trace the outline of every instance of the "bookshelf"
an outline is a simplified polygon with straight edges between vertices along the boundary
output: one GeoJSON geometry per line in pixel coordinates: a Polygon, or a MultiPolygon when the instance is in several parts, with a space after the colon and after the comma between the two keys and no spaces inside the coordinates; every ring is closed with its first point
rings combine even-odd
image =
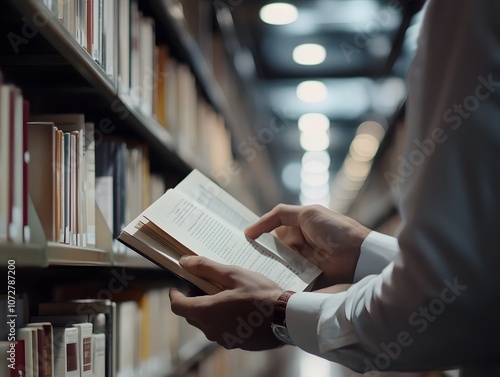
{"type": "MultiPolygon", "coordinates": [[[[23,40],[15,49],[6,37],[0,43],[0,69],[3,73],[5,82],[17,86],[31,105],[31,113],[48,114],[85,114],[85,119],[98,125],[103,121],[109,121],[115,128],[114,134],[139,141],[148,148],[152,169],[164,176],[167,187],[176,183],[194,167],[208,173],[204,166],[199,166],[199,160],[180,149],[177,135],[160,123],[155,116],[141,111],[136,100],[120,89],[120,82],[92,57],[45,4],[43,0],[5,0],[0,7],[0,32],[3,36],[13,32],[23,40]],[[29,37],[22,32],[27,20],[44,20],[29,37]]],[[[77,274],[80,282],[88,280],[89,286],[108,284],[114,270],[130,271],[153,290],[158,285],[173,285],[175,281],[153,264],[133,253],[113,251],[111,232],[101,211],[96,212],[96,245],[90,248],[51,241],[45,236],[40,216],[29,199],[29,224],[31,235],[29,243],[19,244],[0,242],[0,271],[4,271],[9,261],[14,259],[23,281],[21,287],[27,287],[24,292],[35,298],[27,304],[33,307],[58,285],[70,285],[77,274]]],[[[146,14],[154,19],[161,43],[167,44],[178,61],[190,68],[199,96],[221,118],[228,132],[233,132],[236,125],[235,118],[206,58],[179,13],[181,9],[176,1],[140,0],[139,5],[146,14]]],[[[157,370],[149,375],[166,376],[181,376],[196,369],[198,364],[209,357],[218,346],[203,339],[197,338],[179,347],[176,361],[167,369],[157,370]]]]}

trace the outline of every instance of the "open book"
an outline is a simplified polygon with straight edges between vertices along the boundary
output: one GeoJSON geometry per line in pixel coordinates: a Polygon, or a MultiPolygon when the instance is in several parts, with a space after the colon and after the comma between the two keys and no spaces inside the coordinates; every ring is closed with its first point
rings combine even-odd
{"type": "Polygon", "coordinates": [[[285,290],[302,291],[310,287],[321,272],[318,268],[271,234],[264,234],[256,240],[250,240],[244,234],[244,229],[257,221],[259,217],[198,171],[194,169],[186,178],[173,189],[169,190],[124,229],[119,236],[120,241],[163,268],[186,280],[210,295],[222,290],[219,286],[191,274],[180,266],[178,261],[182,255],[196,255],[203,256],[223,264],[234,265],[260,273],[274,281],[285,290]]]}

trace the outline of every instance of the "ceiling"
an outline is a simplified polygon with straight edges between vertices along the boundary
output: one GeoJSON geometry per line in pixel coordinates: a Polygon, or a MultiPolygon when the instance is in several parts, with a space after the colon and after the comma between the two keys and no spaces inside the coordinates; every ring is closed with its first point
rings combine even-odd
{"type": "MultiPolygon", "coordinates": [[[[259,113],[271,114],[267,122],[255,121],[254,126],[272,161],[274,171],[284,185],[283,201],[290,203],[300,203],[302,158],[305,152],[300,143],[301,133],[298,127],[298,121],[301,115],[312,112],[325,114],[330,121],[328,153],[331,159],[328,184],[332,184],[348,152],[359,125],[366,121],[376,121],[386,129],[390,118],[405,97],[404,77],[415,50],[418,31],[418,18],[414,16],[425,1],[409,0],[314,0],[287,1],[298,9],[297,20],[287,25],[270,25],[262,21],[259,16],[261,8],[272,1],[248,0],[233,0],[225,2],[232,5],[223,17],[219,17],[219,24],[232,50],[236,69],[254,99],[259,113]],[[306,43],[320,44],[326,48],[326,59],[319,65],[299,65],[292,58],[294,47],[306,43]],[[323,82],[327,89],[326,97],[320,102],[310,103],[299,100],[296,91],[297,85],[305,80],[315,80],[323,82]],[[284,127],[275,128],[271,127],[276,116],[283,121],[284,127]],[[269,135],[269,129],[274,130],[274,135],[269,135]]],[[[328,205],[326,197],[317,201],[328,205]]],[[[302,203],[315,202],[303,197],[302,203]]]]}

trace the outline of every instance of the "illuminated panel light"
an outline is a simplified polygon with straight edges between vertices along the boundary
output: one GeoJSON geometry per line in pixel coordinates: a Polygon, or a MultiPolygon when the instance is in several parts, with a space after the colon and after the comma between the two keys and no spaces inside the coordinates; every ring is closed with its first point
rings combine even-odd
{"type": "Polygon", "coordinates": [[[330,126],[330,122],[329,118],[325,115],[320,113],[308,113],[301,116],[298,121],[298,124],[300,131],[305,132],[315,133],[320,132],[325,132],[329,130],[330,126]]]}
{"type": "Polygon", "coordinates": [[[327,150],[330,144],[330,140],[329,136],[325,131],[320,133],[316,133],[312,134],[306,133],[301,133],[300,138],[300,144],[302,148],[306,151],[311,151],[313,152],[318,151],[322,151],[327,150]]]}
{"type": "Polygon", "coordinates": [[[303,184],[310,186],[322,186],[328,184],[330,177],[329,172],[317,173],[313,173],[306,171],[302,170],[300,174],[301,179],[303,184]]]}
{"type": "Polygon", "coordinates": [[[364,162],[372,160],[376,153],[378,149],[379,145],[379,141],[373,135],[365,134],[358,134],[354,139],[350,147],[350,151],[352,158],[358,161],[364,162]]]}
{"type": "Polygon", "coordinates": [[[303,154],[302,161],[302,169],[309,172],[316,173],[322,173],[328,170],[330,166],[331,160],[328,152],[324,151],[320,151],[318,152],[307,152],[303,154]]]}
{"type": "Polygon", "coordinates": [[[297,64],[306,65],[316,65],[320,64],[325,61],[326,57],[326,49],[322,45],[316,44],[303,44],[294,48],[293,53],[293,59],[297,64]]]}
{"type": "Polygon", "coordinates": [[[300,83],[297,87],[296,93],[298,98],[302,101],[308,103],[317,103],[322,102],[326,99],[328,95],[328,91],[326,86],[323,82],[319,81],[309,80],[311,81],[305,81],[300,83]]]}
{"type": "Polygon", "coordinates": [[[275,25],[284,25],[292,23],[296,21],[298,17],[298,12],[297,8],[293,5],[286,3],[277,2],[269,4],[262,7],[259,14],[262,21],[268,24],[275,25]]]}

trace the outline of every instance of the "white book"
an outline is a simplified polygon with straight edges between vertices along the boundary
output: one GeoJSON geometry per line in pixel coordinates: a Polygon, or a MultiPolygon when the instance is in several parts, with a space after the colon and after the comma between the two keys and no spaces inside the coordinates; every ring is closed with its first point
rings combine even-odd
{"type": "Polygon", "coordinates": [[[322,271],[271,234],[256,240],[248,240],[242,230],[259,218],[255,214],[195,169],[181,184],[168,191],[125,228],[119,236],[119,240],[160,266],[183,278],[208,293],[220,292],[221,288],[214,284],[190,274],[181,268],[178,261],[182,255],[200,255],[220,263],[234,265],[260,273],[274,281],[282,288],[287,290],[300,291],[307,290],[322,271]]]}
{"type": "Polygon", "coordinates": [[[80,377],[93,377],[93,362],[92,339],[92,335],[93,327],[92,323],[81,323],[72,325],[78,329],[79,356],[80,377]]]}
{"type": "Polygon", "coordinates": [[[140,67],[140,88],[142,92],[141,105],[140,107],[143,113],[151,116],[153,112],[153,93],[155,88],[154,75],[154,44],[155,40],[154,21],[152,18],[142,17],[140,24],[139,45],[140,67]]]}
{"type": "Polygon", "coordinates": [[[116,79],[117,73],[115,67],[117,57],[115,53],[117,45],[116,42],[116,23],[115,25],[116,16],[115,12],[116,8],[116,0],[104,0],[103,3],[103,22],[104,44],[103,48],[105,67],[106,72],[112,79],[116,79]]]}
{"type": "Polygon", "coordinates": [[[14,88],[15,97],[14,102],[14,147],[14,179],[13,192],[12,221],[9,225],[9,238],[15,243],[23,243],[23,165],[24,161],[23,140],[23,98],[19,89],[14,88]]]}
{"type": "Polygon", "coordinates": [[[10,158],[9,154],[11,146],[9,142],[10,138],[10,95],[12,88],[8,85],[1,85],[0,88],[0,177],[4,177],[4,179],[0,180],[0,242],[6,242],[8,238],[9,198],[9,164],[10,158]]]}
{"type": "Polygon", "coordinates": [[[85,123],[85,151],[86,155],[85,159],[86,169],[86,175],[84,182],[86,213],[85,212],[86,220],[86,228],[87,246],[92,247],[96,246],[96,219],[95,210],[96,206],[95,195],[95,151],[94,128],[94,123],[85,123]]]}
{"type": "Polygon", "coordinates": [[[92,49],[91,47],[92,55],[91,53],[93,59],[100,64],[102,64],[102,0],[89,0],[94,2],[93,3],[92,7],[93,11],[93,34],[92,49]]]}
{"type": "Polygon", "coordinates": [[[72,327],[54,327],[54,350],[55,354],[54,361],[54,374],[58,377],[80,377],[79,358],[78,328],[72,327]]]}
{"type": "Polygon", "coordinates": [[[140,104],[142,92],[141,78],[140,75],[140,54],[139,49],[140,27],[141,13],[140,13],[137,0],[130,0],[130,73],[130,96],[134,104],[140,104]]]}
{"type": "Polygon", "coordinates": [[[106,348],[106,338],[105,334],[93,334],[93,345],[94,377],[105,377],[106,348]]]}
{"type": "MultiPolygon", "coordinates": [[[[139,308],[137,302],[133,301],[125,301],[117,304],[118,325],[118,344],[117,367],[117,377],[134,377],[135,365],[134,365],[136,349],[138,348],[138,343],[135,341],[137,337],[135,333],[136,328],[135,324],[139,313],[139,308]]],[[[153,326],[153,324],[149,322],[149,326],[153,326]]]]}
{"type": "Polygon", "coordinates": [[[119,0],[119,10],[120,14],[119,21],[119,56],[120,54],[119,63],[119,87],[120,93],[129,93],[130,89],[130,43],[131,35],[130,30],[131,26],[130,17],[130,0],[119,0]]]}

